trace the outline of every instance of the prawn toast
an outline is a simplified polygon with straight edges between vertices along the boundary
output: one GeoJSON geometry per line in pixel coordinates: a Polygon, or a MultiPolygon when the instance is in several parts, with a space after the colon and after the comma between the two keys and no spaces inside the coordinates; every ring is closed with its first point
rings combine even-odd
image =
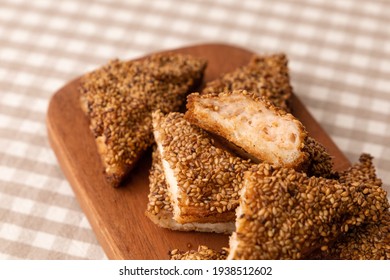
{"type": "Polygon", "coordinates": [[[144,152],[153,142],[151,113],[158,108],[165,113],[178,110],[185,100],[186,95],[190,90],[198,85],[201,81],[206,64],[204,60],[185,55],[175,54],[157,54],[143,60],[124,62],[115,59],[101,68],[86,75],[81,79],[80,98],[82,108],[90,122],[90,128],[95,138],[97,149],[103,163],[105,176],[110,185],[118,186],[144,152]]]}
{"type": "Polygon", "coordinates": [[[156,147],[155,147],[152,154],[152,164],[149,176],[149,190],[147,209],[145,213],[146,215],[152,222],[161,227],[173,230],[186,231],[213,232],[222,233],[231,233],[234,229],[234,222],[216,222],[212,223],[196,222],[178,223],[173,217],[173,207],[168,188],[168,184],[165,176],[160,153],[156,147]]]}
{"type": "Polygon", "coordinates": [[[307,258],[316,249],[326,251],[338,238],[356,228],[368,223],[378,221],[388,213],[389,205],[386,192],[375,180],[356,180],[352,182],[318,177],[309,177],[305,174],[288,168],[276,168],[267,164],[259,164],[245,174],[240,200],[240,205],[237,209],[236,232],[230,237],[230,251],[227,259],[296,259],[307,258]]]}
{"type": "Polygon", "coordinates": [[[307,133],[302,123],[293,116],[281,109],[276,107],[266,99],[244,90],[227,93],[221,93],[217,95],[211,94],[202,94],[194,93],[188,96],[187,101],[187,111],[184,116],[188,121],[227,140],[240,148],[254,160],[258,162],[267,162],[275,165],[300,169],[307,159],[308,155],[304,150],[307,133]]]}
{"type": "Polygon", "coordinates": [[[161,158],[169,194],[173,209],[173,219],[179,223],[183,224],[196,222],[201,223],[209,223],[213,226],[222,227],[211,231],[228,232],[234,227],[235,209],[238,204],[238,195],[244,172],[252,165],[250,160],[244,160],[215,145],[214,141],[204,130],[192,125],[184,119],[182,113],[170,113],[165,116],[160,112],[154,112],[153,120],[154,135],[161,158]]]}
{"type": "MultiPolygon", "coordinates": [[[[377,260],[381,259],[390,260],[390,208],[380,216],[372,216],[372,220],[368,220],[366,223],[360,226],[351,228],[348,232],[344,234],[330,246],[325,250],[317,250],[308,258],[319,259],[370,260],[377,260]]],[[[363,191],[369,198],[368,203],[380,207],[380,204],[375,203],[374,196],[370,195],[372,189],[374,188],[380,191],[382,186],[382,180],[377,177],[372,155],[363,153],[360,157],[359,161],[350,168],[338,174],[339,176],[338,181],[356,186],[372,186],[369,188],[366,187],[363,191]]],[[[364,213],[369,216],[372,209],[364,213]]]]}
{"type": "Polygon", "coordinates": [[[271,101],[272,104],[285,110],[290,111],[288,102],[292,94],[293,90],[290,81],[287,56],[281,53],[280,54],[260,55],[254,55],[247,65],[238,68],[231,72],[226,73],[217,79],[207,83],[205,87],[202,91],[202,94],[216,94],[220,92],[231,92],[235,90],[246,90],[254,94],[259,97],[264,97],[271,101]]]}

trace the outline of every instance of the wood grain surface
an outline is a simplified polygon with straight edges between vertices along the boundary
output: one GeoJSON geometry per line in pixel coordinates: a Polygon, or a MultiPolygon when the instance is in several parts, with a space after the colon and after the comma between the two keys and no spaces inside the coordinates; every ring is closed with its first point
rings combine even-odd
{"type": "MultiPolygon", "coordinates": [[[[184,250],[195,249],[202,244],[218,250],[222,247],[228,246],[228,235],[190,232],[177,232],[160,228],[151,222],[145,215],[148,191],[148,175],[151,162],[150,151],[146,153],[137,165],[123,187],[113,188],[108,185],[103,177],[102,168],[93,137],[88,126],[88,121],[79,106],[79,79],[74,79],[54,94],[50,102],[47,114],[47,126],[49,139],[63,172],[70,183],[83,210],[88,218],[101,245],[110,259],[168,259],[168,251],[176,248],[184,250]]],[[[247,50],[232,46],[220,44],[206,44],[171,50],[174,52],[194,55],[208,60],[208,66],[205,75],[205,82],[215,79],[221,74],[232,70],[248,62],[253,53],[247,50]]],[[[322,143],[334,157],[335,169],[340,170],[345,169],[350,165],[347,159],[309,113],[296,96],[292,97],[292,106],[294,115],[301,120],[306,127],[310,135],[322,143]]]]}

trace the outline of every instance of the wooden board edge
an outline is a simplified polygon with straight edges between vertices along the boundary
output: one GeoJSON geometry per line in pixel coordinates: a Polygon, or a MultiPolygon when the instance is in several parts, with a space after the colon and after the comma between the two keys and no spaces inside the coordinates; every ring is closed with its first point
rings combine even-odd
{"type": "MultiPolygon", "coordinates": [[[[98,212],[93,202],[89,198],[83,187],[79,186],[79,181],[76,174],[72,173],[72,169],[67,167],[70,163],[71,157],[65,153],[65,151],[57,148],[63,146],[61,138],[54,136],[59,134],[54,132],[55,129],[51,122],[51,113],[52,107],[51,105],[56,96],[62,90],[58,90],[49,103],[47,114],[45,119],[48,139],[51,147],[55,154],[60,167],[71,187],[82,210],[86,216],[94,232],[99,243],[109,259],[125,260],[126,258],[118,247],[114,246],[115,242],[111,242],[113,241],[109,233],[102,231],[103,228],[98,218],[98,212]],[[83,203],[79,202],[83,201],[83,203]]],[[[75,82],[79,78],[75,78],[72,82],[75,82]]]]}

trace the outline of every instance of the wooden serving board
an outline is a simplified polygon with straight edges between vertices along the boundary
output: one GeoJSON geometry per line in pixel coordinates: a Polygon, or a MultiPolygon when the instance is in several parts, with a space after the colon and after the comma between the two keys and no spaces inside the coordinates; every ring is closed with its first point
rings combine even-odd
{"type": "MultiPolygon", "coordinates": [[[[152,223],[145,215],[148,191],[148,177],[151,160],[151,155],[150,151],[142,158],[123,187],[113,188],[108,185],[103,176],[101,163],[96,148],[93,137],[89,129],[88,121],[79,106],[79,77],[66,85],[54,94],[50,102],[47,114],[47,125],[49,140],[65,175],[69,181],[83,210],[88,218],[101,245],[110,259],[168,259],[168,251],[177,248],[182,250],[195,249],[201,244],[218,250],[222,247],[227,247],[229,236],[220,234],[173,231],[161,228],[152,223]]],[[[221,74],[232,70],[247,63],[253,54],[249,51],[241,48],[220,44],[207,44],[172,50],[177,53],[189,54],[207,59],[208,65],[205,75],[205,82],[215,79],[221,74]]],[[[347,159],[309,113],[296,96],[292,97],[292,106],[294,115],[301,120],[306,127],[310,135],[322,143],[334,158],[335,168],[339,170],[345,169],[350,165],[347,159]]]]}

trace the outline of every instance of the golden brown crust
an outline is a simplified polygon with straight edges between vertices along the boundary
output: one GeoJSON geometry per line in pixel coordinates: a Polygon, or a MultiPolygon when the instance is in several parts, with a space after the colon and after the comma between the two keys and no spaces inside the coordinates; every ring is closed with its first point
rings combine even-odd
{"type": "Polygon", "coordinates": [[[104,166],[104,171],[109,182],[112,186],[117,186],[133,167],[142,154],[153,142],[151,112],[159,108],[164,113],[177,110],[185,100],[185,96],[189,90],[200,82],[206,65],[205,61],[190,56],[175,54],[161,54],[152,56],[140,61],[122,62],[118,60],[114,60],[101,68],[86,75],[82,78],[80,90],[80,99],[81,107],[89,119],[90,123],[90,128],[96,140],[96,144],[104,166]]]}
{"type": "Polygon", "coordinates": [[[167,164],[164,168],[169,188],[170,196],[176,206],[174,219],[180,223],[198,222],[203,223],[212,223],[235,222],[235,209],[238,203],[238,193],[243,174],[251,165],[250,161],[244,160],[214,145],[214,140],[204,131],[198,127],[192,125],[186,121],[181,113],[170,113],[165,116],[160,112],[154,112],[153,117],[153,124],[156,141],[162,154],[162,159],[167,164]],[[167,176],[167,169],[171,170],[173,175],[167,176]],[[171,194],[176,193],[176,198],[171,194]]]}
{"type": "Polygon", "coordinates": [[[202,94],[214,94],[222,92],[231,92],[235,90],[246,90],[253,93],[257,96],[266,98],[272,102],[275,106],[282,108],[286,111],[290,111],[288,104],[288,102],[293,91],[290,82],[287,58],[285,54],[273,54],[271,55],[254,55],[248,64],[233,71],[223,75],[219,78],[206,84],[205,88],[203,89],[202,94]]]}
{"type": "Polygon", "coordinates": [[[361,182],[343,183],[336,180],[306,176],[306,175],[287,168],[275,168],[267,164],[259,164],[246,173],[239,206],[237,212],[236,231],[230,241],[230,250],[229,259],[296,259],[307,258],[316,249],[327,250],[334,240],[354,227],[360,226],[369,221],[377,221],[388,211],[389,205],[385,191],[379,186],[371,181],[361,182]]]}
{"type": "Polygon", "coordinates": [[[303,165],[307,159],[308,154],[304,150],[307,133],[302,123],[293,116],[281,109],[276,107],[266,99],[245,91],[239,90],[227,93],[223,92],[218,94],[201,94],[193,93],[187,97],[187,110],[184,117],[190,122],[225,139],[239,147],[253,158],[257,159],[257,162],[267,162],[279,166],[290,167],[299,170],[303,165]]]}

